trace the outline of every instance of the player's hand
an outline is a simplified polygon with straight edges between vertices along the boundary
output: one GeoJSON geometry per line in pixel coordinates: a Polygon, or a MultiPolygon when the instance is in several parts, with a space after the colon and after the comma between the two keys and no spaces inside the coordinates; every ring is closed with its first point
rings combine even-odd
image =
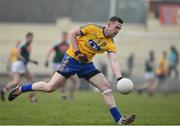
{"type": "Polygon", "coordinates": [[[85,63],[89,62],[88,61],[87,56],[83,54],[78,54],[77,56],[80,62],[85,63]]]}
{"type": "Polygon", "coordinates": [[[49,66],[49,62],[47,61],[46,60],[44,66],[47,67],[49,66]]]}
{"type": "Polygon", "coordinates": [[[32,61],[33,64],[38,65],[38,61],[32,61]]]}
{"type": "Polygon", "coordinates": [[[25,65],[28,64],[28,61],[24,59],[22,60],[25,65]]]}
{"type": "Polygon", "coordinates": [[[117,81],[121,81],[119,80],[123,79],[122,75],[121,77],[119,77],[118,76],[117,81]]]}
{"type": "Polygon", "coordinates": [[[78,50],[75,52],[75,54],[78,58],[79,61],[83,63],[87,63],[88,61],[87,56],[83,54],[78,50]]]}

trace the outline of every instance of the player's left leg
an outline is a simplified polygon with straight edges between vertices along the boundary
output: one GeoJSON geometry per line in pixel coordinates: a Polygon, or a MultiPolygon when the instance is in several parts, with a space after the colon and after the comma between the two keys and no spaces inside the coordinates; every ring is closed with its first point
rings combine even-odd
{"type": "MultiPolygon", "coordinates": [[[[33,83],[34,82],[35,82],[32,75],[27,68],[25,75],[24,73],[25,78],[28,80],[28,81],[33,83]]],[[[35,95],[35,92],[30,92],[28,97],[30,102],[37,102],[37,99],[35,95]]]]}
{"type": "Polygon", "coordinates": [[[102,91],[102,92],[106,106],[108,107],[116,123],[121,124],[128,124],[132,123],[135,119],[135,115],[131,115],[127,117],[122,116],[117,107],[113,96],[112,94],[112,90],[110,85],[107,80],[102,73],[99,73],[95,75],[89,79],[89,82],[96,87],[101,91],[102,91]]]}

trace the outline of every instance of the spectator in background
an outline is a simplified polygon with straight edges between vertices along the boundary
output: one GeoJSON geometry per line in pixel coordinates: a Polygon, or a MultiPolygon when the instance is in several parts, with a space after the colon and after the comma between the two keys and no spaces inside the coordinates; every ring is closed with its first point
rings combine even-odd
{"type": "Polygon", "coordinates": [[[134,54],[132,53],[128,56],[127,61],[127,65],[128,71],[127,72],[130,77],[132,75],[132,71],[134,66],[134,54]]]}
{"type": "Polygon", "coordinates": [[[174,72],[176,77],[177,79],[179,75],[178,68],[179,58],[179,54],[177,50],[173,44],[170,48],[170,50],[168,54],[168,76],[171,77],[173,72],[174,72]]]}
{"type": "MultiPolygon", "coordinates": [[[[53,71],[51,76],[55,74],[54,73],[58,70],[60,65],[60,61],[62,61],[67,49],[69,48],[69,45],[67,39],[68,39],[68,35],[67,32],[63,32],[61,36],[61,40],[58,40],[52,48],[50,48],[46,56],[45,65],[47,68],[49,65],[49,60],[52,53],[55,53],[53,58],[52,61],[53,67],[53,71]]],[[[76,89],[77,82],[74,76],[71,76],[70,79],[72,83],[72,85],[70,91],[70,99],[73,99],[74,97],[74,93],[76,89]]],[[[61,86],[60,84],[60,89],[62,97],[62,99],[67,99],[67,96],[65,94],[65,84],[64,82],[61,86]]]]}

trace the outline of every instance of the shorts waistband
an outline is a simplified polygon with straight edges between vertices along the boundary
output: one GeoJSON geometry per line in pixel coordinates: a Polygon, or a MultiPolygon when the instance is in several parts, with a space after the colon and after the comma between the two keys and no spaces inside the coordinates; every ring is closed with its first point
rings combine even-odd
{"type": "Polygon", "coordinates": [[[83,65],[92,64],[94,62],[82,63],[72,57],[66,53],[66,55],[65,53],[66,58],[70,58],[68,59],[75,63],[83,65]]]}

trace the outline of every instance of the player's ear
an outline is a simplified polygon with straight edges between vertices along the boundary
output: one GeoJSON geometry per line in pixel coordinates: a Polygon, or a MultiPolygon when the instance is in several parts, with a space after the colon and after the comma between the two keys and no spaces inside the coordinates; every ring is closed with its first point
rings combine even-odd
{"type": "Polygon", "coordinates": [[[110,25],[110,21],[109,20],[107,24],[109,28],[110,25]]]}
{"type": "Polygon", "coordinates": [[[107,23],[108,27],[110,27],[112,23],[111,21],[107,21],[109,22],[107,23]]]}

